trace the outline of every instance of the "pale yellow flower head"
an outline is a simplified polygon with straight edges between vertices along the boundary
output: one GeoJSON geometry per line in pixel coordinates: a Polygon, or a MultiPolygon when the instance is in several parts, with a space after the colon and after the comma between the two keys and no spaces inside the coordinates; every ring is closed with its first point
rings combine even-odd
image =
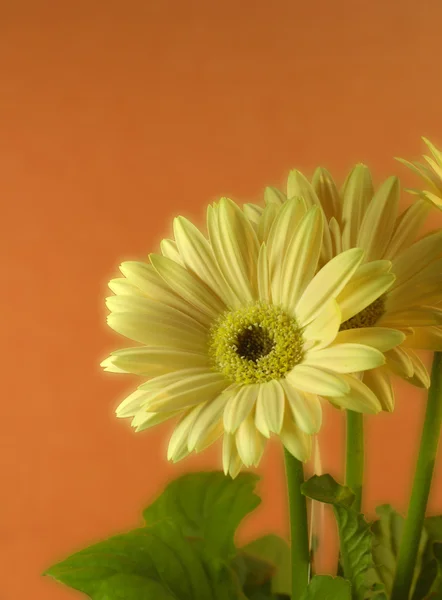
{"type": "Polygon", "coordinates": [[[429,187],[429,190],[413,189],[407,190],[427,200],[440,209],[442,209],[442,152],[435,147],[428,139],[422,138],[429,149],[432,156],[423,155],[423,157],[427,164],[416,162],[411,162],[404,159],[398,158],[399,161],[411,169],[415,173],[421,177],[429,187]]]}
{"type": "Polygon", "coordinates": [[[148,262],[124,262],[120,268],[124,277],[112,280],[109,285],[115,295],[107,299],[109,327],[140,345],[115,351],[102,363],[106,370],[140,375],[146,380],[117,409],[118,417],[131,417],[133,426],[139,431],[173,417],[179,419],[169,443],[168,458],[176,462],[192,451],[200,451],[222,436],[224,471],[235,477],[243,465],[258,465],[268,438],[276,434],[290,453],[302,461],[309,459],[312,436],[320,430],[322,414],[320,398],[329,399],[335,406],[374,414],[383,408],[376,394],[352,373],[375,369],[385,363],[384,353],[399,344],[406,336],[397,330],[385,328],[381,342],[357,331],[347,340],[338,338],[343,321],[357,313],[361,305],[358,295],[350,292],[355,282],[369,279],[378,296],[395,282],[388,261],[364,262],[364,251],[356,247],[337,254],[318,270],[325,228],[323,213],[319,206],[309,206],[303,198],[292,198],[275,210],[272,220],[265,223],[265,237],[234,202],[224,198],[207,209],[207,237],[187,219],[179,217],[174,220],[174,240],[163,240],[160,254],[151,254],[148,262]]]}
{"type": "Polygon", "coordinates": [[[289,198],[302,197],[307,206],[319,207],[328,226],[324,228],[320,264],[326,265],[343,251],[361,247],[364,251],[364,258],[343,290],[336,297],[342,316],[342,324],[334,343],[350,343],[357,340],[375,347],[385,353],[386,364],[364,373],[362,378],[379,399],[384,410],[393,410],[394,402],[391,374],[397,374],[416,386],[429,387],[429,376],[415,349],[442,350],[442,230],[437,230],[419,239],[418,233],[431,209],[428,199],[420,198],[403,213],[399,212],[400,187],[396,177],[390,177],[375,190],[370,172],[366,166],[359,164],[354,167],[339,190],[330,173],[321,167],[316,170],[311,181],[295,169],[288,177],[287,194],[268,187],[265,193],[265,206],[246,204],[243,209],[253,223],[259,240],[265,244],[269,239],[273,221],[284,211],[289,198]],[[402,336],[402,346],[388,347],[388,341],[393,332],[402,336]]]}

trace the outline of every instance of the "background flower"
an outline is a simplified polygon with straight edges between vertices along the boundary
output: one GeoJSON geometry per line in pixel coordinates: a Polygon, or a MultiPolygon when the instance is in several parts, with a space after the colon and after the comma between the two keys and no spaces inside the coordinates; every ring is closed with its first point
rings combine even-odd
{"type": "Polygon", "coordinates": [[[344,343],[357,339],[372,344],[386,354],[386,365],[366,372],[362,379],[378,397],[384,410],[393,410],[394,396],[390,375],[395,373],[414,385],[428,388],[429,376],[415,349],[442,349],[440,327],[442,320],[441,302],[442,298],[442,229],[416,240],[418,232],[430,210],[430,204],[424,199],[419,199],[400,215],[398,210],[400,190],[397,178],[391,176],[375,190],[369,169],[361,163],[353,167],[340,191],[328,170],[317,168],[311,182],[297,170],[291,171],[287,184],[287,195],[274,188],[267,188],[264,195],[265,207],[249,204],[244,205],[245,212],[254,223],[259,240],[265,242],[271,235],[272,223],[287,204],[287,198],[301,197],[307,206],[320,206],[328,226],[325,230],[320,262],[325,264],[342,251],[357,247],[365,249],[364,263],[359,266],[348,286],[336,297],[344,319],[335,343],[344,343]],[[402,331],[405,342],[399,347],[387,348],[383,343],[384,331],[402,331]]]}

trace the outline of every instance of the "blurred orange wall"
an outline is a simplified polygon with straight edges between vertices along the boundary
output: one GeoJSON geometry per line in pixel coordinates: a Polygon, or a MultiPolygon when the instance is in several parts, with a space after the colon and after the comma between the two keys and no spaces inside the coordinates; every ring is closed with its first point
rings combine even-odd
{"type": "MultiPolygon", "coordinates": [[[[373,168],[377,180],[395,172],[409,185],[414,177],[392,159],[396,156],[417,157],[422,153],[421,134],[442,144],[442,80],[440,62],[441,1],[328,0],[318,1],[205,0],[49,1],[0,1],[0,142],[1,254],[2,395],[0,547],[0,600],[62,600],[79,596],[39,574],[46,566],[88,543],[138,525],[140,510],[170,479],[190,470],[220,467],[219,445],[174,467],[164,460],[170,424],[135,436],[127,421],[117,421],[112,414],[118,402],[136,383],[127,377],[100,373],[99,361],[125,341],[105,328],[106,283],[123,259],[146,257],[170,231],[172,217],[180,213],[202,223],[206,204],[225,194],[242,201],[259,200],[265,185],[282,185],[289,169],[296,166],[310,175],[317,163],[328,167],[341,179],[354,162],[364,161],[373,168]]],[[[401,385],[396,413],[368,419],[367,511],[388,500],[404,510],[425,396],[401,385]]],[[[243,539],[270,530],[283,534],[287,531],[285,492],[280,447],[273,443],[260,464],[262,507],[244,524],[243,539]]],[[[329,409],[321,442],[325,467],[339,477],[342,471],[343,416],[329,409]]],[[[442,466],[438,465],[431,508],[442,512],[442,466]]],[[[436,214],[433,224],[442,225],[436,214]]]]}

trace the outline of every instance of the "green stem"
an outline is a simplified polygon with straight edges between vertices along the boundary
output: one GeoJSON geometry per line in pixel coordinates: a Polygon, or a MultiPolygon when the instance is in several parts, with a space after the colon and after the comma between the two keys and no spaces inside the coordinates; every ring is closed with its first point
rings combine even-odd
{"type": "Polygon", "coordinates": [[[408,600],[411,584],[414,573],[417,555],[430,491],[442,421],[442,353],[435,353],[431,377],[431,385],[429,391],[425,417],[418,458],[409,507],[399,551],[397,565],[391,598],[391,600],[408,600]]]}
{"type": "Polygon", "coordinates": [[[286,450],[284,450],[289,502],[291,542],[292,590],[292,600],[299,600],[302,596],[308,585],[310,563],[306,497],[301,492],[301,486],[304,481],[303,463],[295,458],[286,450]]]}
{"type": "Polygon", "coordinates": [[[364,440],[363,415],[347,409],[346,457],[346,485],[352,489],[355,494],[355,499],[353,508],[359,512],[361,511],[362,493],[362,488],[364,469],[364,440]]]}

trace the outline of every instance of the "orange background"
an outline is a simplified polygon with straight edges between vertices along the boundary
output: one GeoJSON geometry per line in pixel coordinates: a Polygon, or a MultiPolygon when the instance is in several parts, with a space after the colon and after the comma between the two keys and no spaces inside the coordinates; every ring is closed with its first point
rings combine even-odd
{"type": "MultiPolygon", "coordinates": [[[[141,508],[178,473],[220,466],[219,446],[172,467],[164,457],[170,424],[138,435],[112,415],[117,403],[136,384],[132,378],[102,373],[98,365],[109,351],[126,343],[104,326],[106,285],[122,260],[143,257],[170,233],[172,215],[183,214],[201,223],[206,204],[225,194],[242,201],[258,200],[265,185],[283,183],[289,169],[296,166],[309,174],[320,163],[340,177],[358,160],[370,164],[377,180],[395,172],[409,185],[416,179],[393,160],[393,156],[417,157],[422,153],[421,134],[442,143],[442,80],[440,64],[440,29],[442,6],[439,0],[416,1],[256,1],[226,0],[220,2],[179,0],[15,2],[0,2],[0,160],[2,295],[2,397],[0,546],[0,600],[61,600],[79,596],[39,574],[45,567],[88,543],[138,525],[141,508]]],[[[368,511],[388,500],[404,510],[422,415],[424,395],[401,385],[396,413],[367,419],[368,459],[365,505],[368,511]]],[[[284,480],[279,445],[272,444],[260,465],[262,505],[243,527],[243,539],[271,530],[284,534],[287,528],[284,480]]],[[[328,409],[321,442],[325,467],[340,477],[343,454],[343,416],[328,409]]],[[[442,511],[442,467],[439,462],[430,509],[442,511]]]]}

